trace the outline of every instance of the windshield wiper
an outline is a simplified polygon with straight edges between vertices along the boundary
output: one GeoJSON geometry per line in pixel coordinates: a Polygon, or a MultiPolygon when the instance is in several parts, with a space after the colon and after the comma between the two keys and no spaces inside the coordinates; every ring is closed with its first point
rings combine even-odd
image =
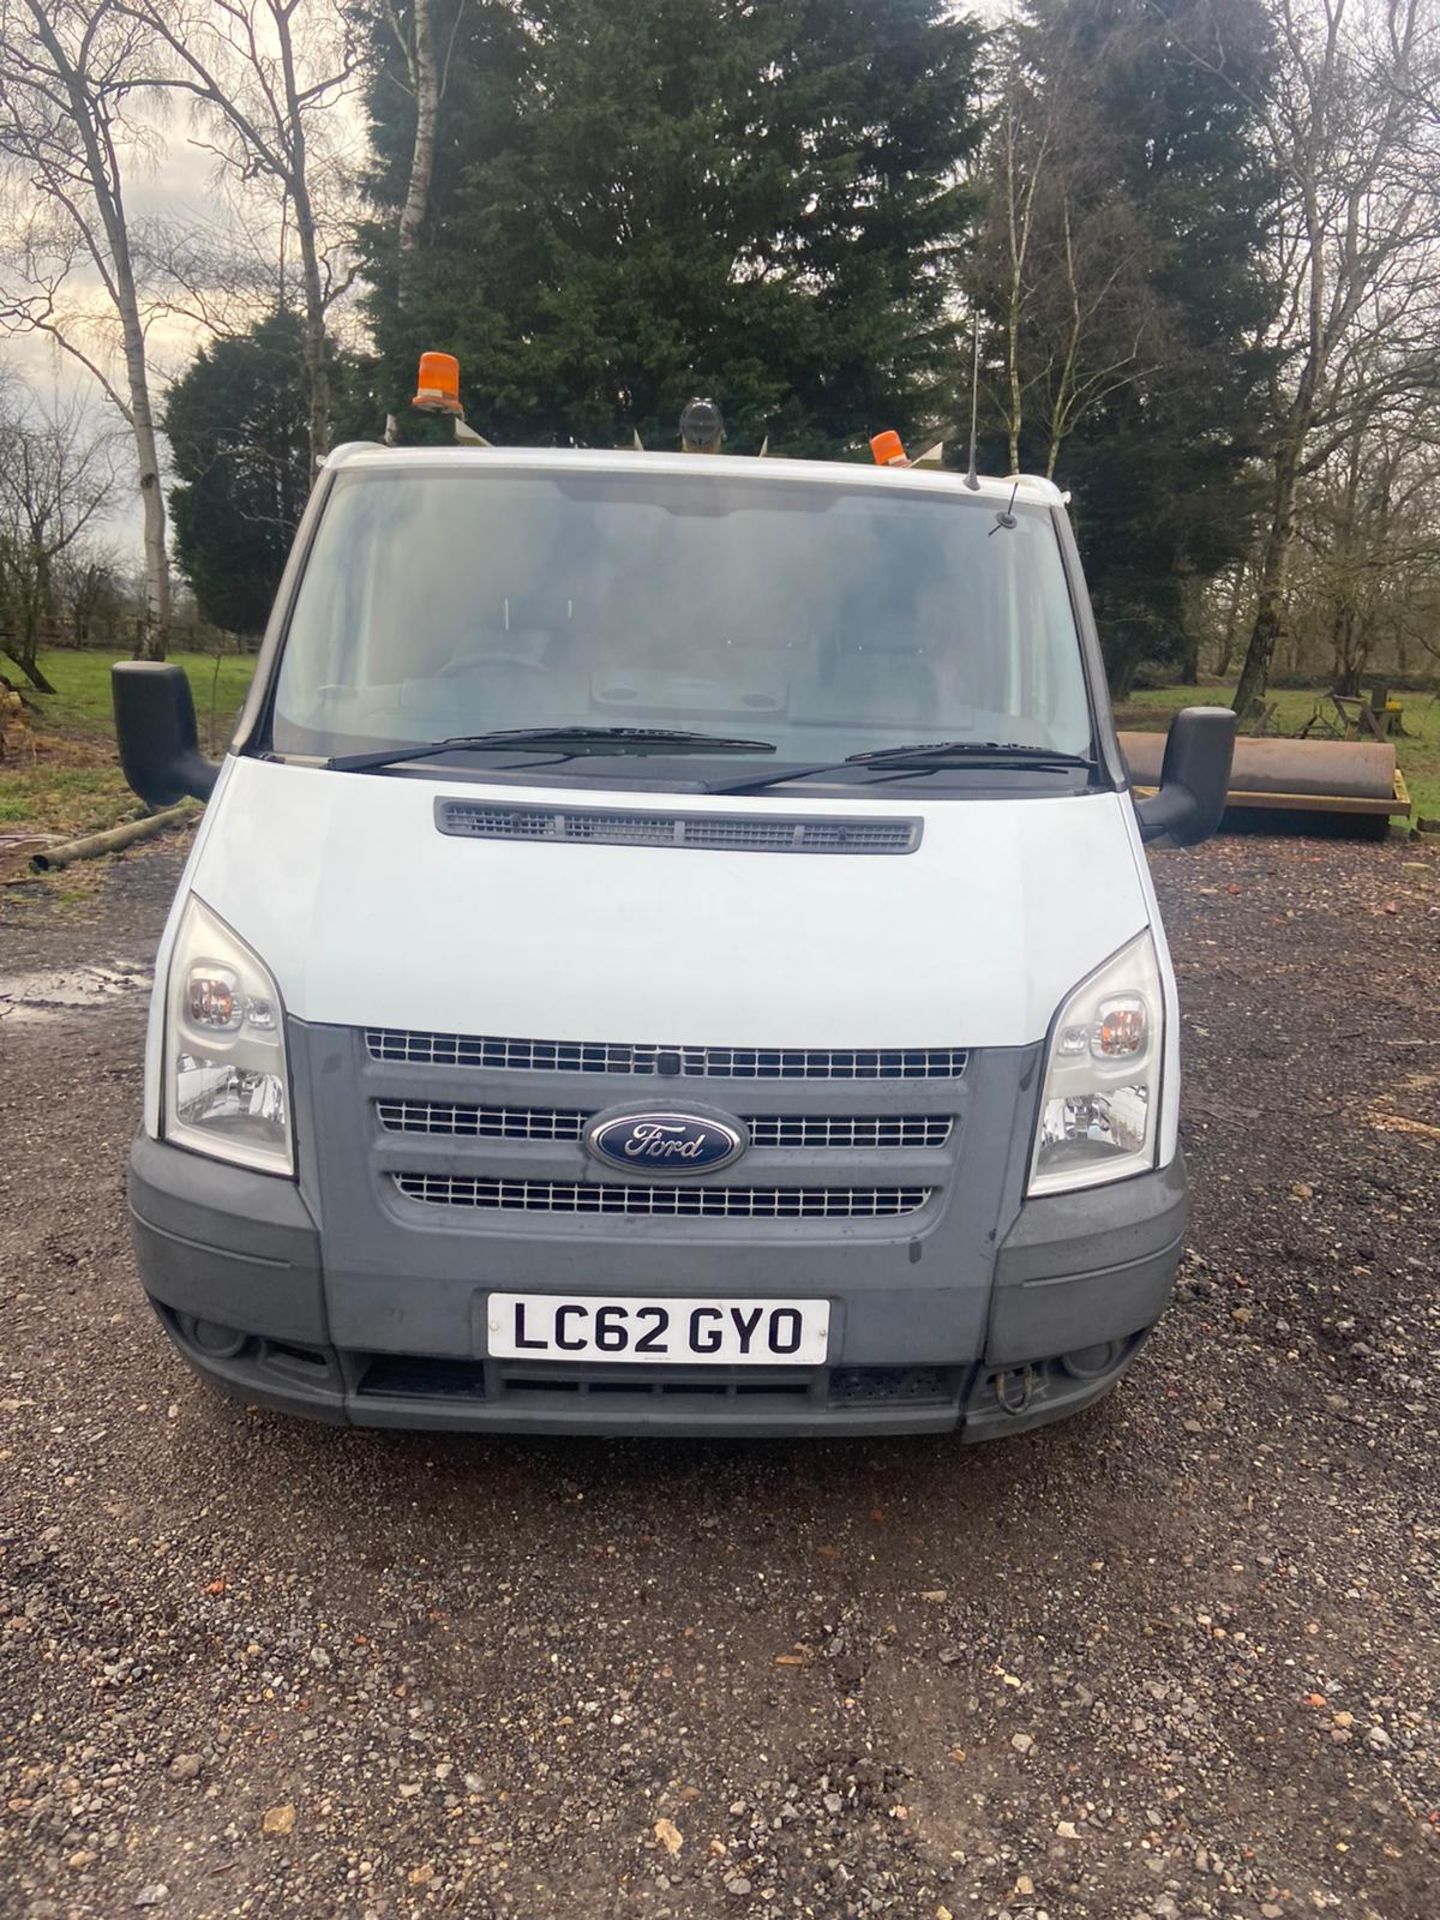
{"type": "Polygon", "coordinates": [[[1014,743],[951,741],[878,749],[849,756],[845,764],[928,767],[979,761],[997,765],[1017,764],[1091,768],[1096,764],[1091,758],[1046,747],[1014,743]]]}
{"type": "Polygon", "coordinates": [[[579,725],[507,729],[449,738],[414,746],[400,746],[332,757],[325,763],[330,770],[361,771],[435,756],[445,752],[497,748],[553,749],[563,754],[582,753],[593,746],[642,751],[680,746],[687,750],[728,753],[777,751],[774,742],[721,736],[683,730],[579,725]]]}
{"type": "Polygon", "coordinates": [[[841,773],[850,766],[901,771],[909,769],[927,771],[953,766],[1023,767],[1044,770],[1095,769],[1096,764],[1091,758],[1048,748],[1012,743],[953,741],[876,749],[852,755],[843,760],[778,769],[748,780],[708,789],[712,792],[729,794],[758,790],[827,773],[841,773]]]}

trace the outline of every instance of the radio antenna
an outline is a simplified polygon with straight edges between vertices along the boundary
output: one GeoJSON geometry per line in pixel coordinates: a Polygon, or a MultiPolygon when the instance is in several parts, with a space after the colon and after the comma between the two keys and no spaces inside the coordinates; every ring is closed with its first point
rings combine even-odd
{"type": "Polygon", "coordinates": [[[973,340],[971,413],[969,443],[969,462],[964,484],[972,491],[979,491],[977,460],[978,408],[979,357],[980,351],[979,318],[978,312],[973,316],[972,328],[973,340]]]}

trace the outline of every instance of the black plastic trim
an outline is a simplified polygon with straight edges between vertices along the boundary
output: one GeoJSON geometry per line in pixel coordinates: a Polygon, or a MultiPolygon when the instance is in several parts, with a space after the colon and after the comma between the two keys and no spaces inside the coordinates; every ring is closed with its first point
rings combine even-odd
{"type": "Polygon", "coordinates": [[[443,835],[460,838],[495,839],[530,845],[605,845],[690,851],[861,857],[896,857],[917,852],[924,832],[922,819],[865,814],[788,816],[777,810],[684,813],[670,808],[561,805],[437,796],[433,805],[436,828],[443,835]],[[553,822],[551,832],[510,834],[454,824],[455,809],[553,822]],[[567,832],[568,823],[588,816],[632,818],[636,823],[661,825],[670,829],[670,838],[642,838],[622,832],[567,832]],[[692,827],[711,832],[728,826],[754,827],[772,833],[789,830],[790,844],[761,845],[688,839],[692,827]],[[827,833],[860,837],[889,832],[897,838],[895,846],[813,844],[809,837],[827,833]]]}

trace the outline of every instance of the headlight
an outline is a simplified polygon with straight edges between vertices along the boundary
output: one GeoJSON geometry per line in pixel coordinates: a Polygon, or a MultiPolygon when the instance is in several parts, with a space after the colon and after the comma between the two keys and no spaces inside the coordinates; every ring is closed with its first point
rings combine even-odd
{"type": "Polygon", "coordinates": [[[1029,1186],[1030,1194],[1045,1194],[1101,1184],[1152,1168],[1156,1160],[1164,1015],[1160,974],[1152,938],[1147,930],[1076,987],[1061,1008],[1051,1034],[1029,1186]]]}
{"type": "Polygon", "coordinates": [[[207,1155],[268,1171],[291,1175],[293,1164],[283,1013],[276,985],[259,958],[193,894],[184,908],[171,959],[166,1006],[164,1094],[164,1134],[167,1139],[207,1155]]]}

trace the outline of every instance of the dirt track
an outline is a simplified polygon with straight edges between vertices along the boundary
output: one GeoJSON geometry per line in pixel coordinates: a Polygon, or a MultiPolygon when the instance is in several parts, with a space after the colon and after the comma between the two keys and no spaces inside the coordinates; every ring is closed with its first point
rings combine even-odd
{"type": "Polygon", "coordinates": [[[138,1907],[169,1916],[524,1916],[876,1915],[1135,1920],[1137,1916],[1434,1920],[1440,1883],[1440,1437],[1435,1384],[1440,1356],[1440,861],[1402,848],[1248,839],[1158,860],[1186,1009],[1186,1137],[1196,1198],[1190,1246],[1177,1303],[1122,1392],[1080,1423],[977,1451],[942,1441],[723,1445],[453,1440],[315,1429],[218,1400],[180,1367],[138,1292],[125,1233],[121,1166],[137,1103],[144,1000],[115,965],[148,960],[179,865],[172,847],[114,862],[87,903],[38,888],[0,892],[0,977],[99,962],[122,976],[93,1006],[0,1017],[0,1920],[111,1920],[138,1907]]]}

